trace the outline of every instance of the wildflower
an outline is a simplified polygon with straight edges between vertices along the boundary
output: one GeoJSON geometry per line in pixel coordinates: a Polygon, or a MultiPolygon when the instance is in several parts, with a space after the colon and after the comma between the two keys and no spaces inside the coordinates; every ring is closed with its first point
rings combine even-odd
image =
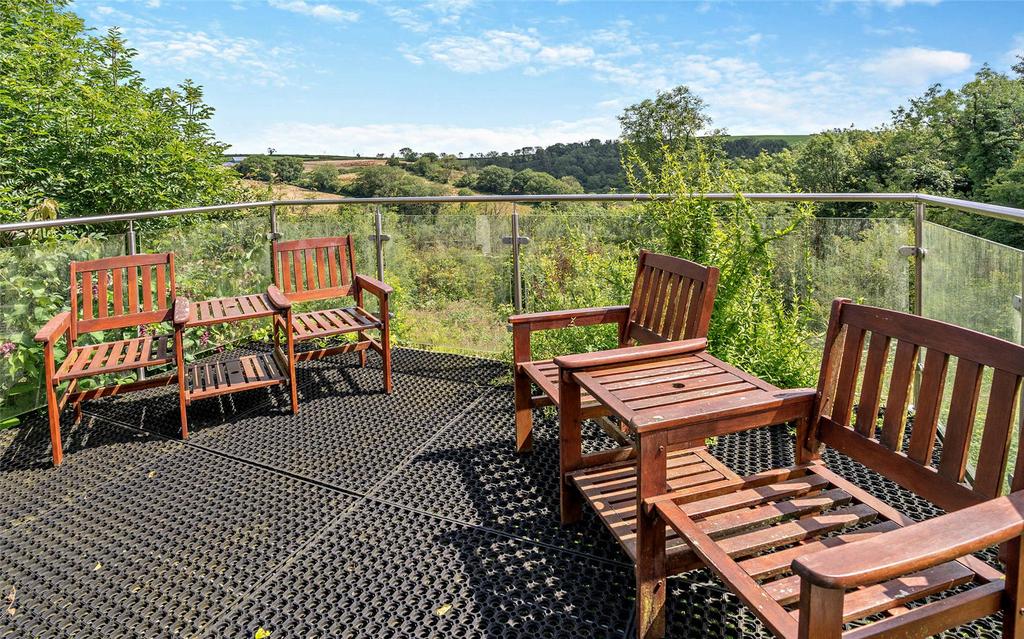
{"type": "Polygon", "coordinates": [[[208,329],[207,329],[200,335],[199,340],[200,345],[205,347],[209,344],[210,340],[210,333],[208,329]]]}
{"type": "Polygon", "coordinates": [[[16,348],[15,342],[8,341],[0,345],[0,356],[6,356],[13,352],[16,348]]]}
{"type": "Polygon", "coordinates": [[[137,332],[138,336],[140,337],[144,337],[148,335],[148,327],[144,325],[138,327],[137,332]]]}

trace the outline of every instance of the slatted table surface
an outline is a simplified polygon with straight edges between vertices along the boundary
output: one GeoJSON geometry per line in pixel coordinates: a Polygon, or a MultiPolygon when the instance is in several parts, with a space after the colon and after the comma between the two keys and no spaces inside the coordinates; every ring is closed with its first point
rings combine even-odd
{"type": "MultiPolygon", "coordinates": [[[[808,401],[806,393],[785,391],[740,370],[703,351],[678,357],[577,373],[573,376],[582,389],[634,430],[665,429],[730,417],[763,413],[767,416],[764,425],[783,422],[795,417],[808,401]],[[795,414],[786,419],[786,410],[795,414]]],[[[704,436],[713,436],[724,432],[707,432],[704,436]]],[[[751,427],[747,425],[735,430],[751,427]]]]}
{"type": "Polygon", "coordinates": [[[203,326],[220,323],[229,323],[271,316],[281,312],[272,303],[266,293],[220,298],[194,302],[191,316],[186,325],[187,328],[203,326]]]}
{"type": "MultiPolygon", "coordinates": [[[[189,401],[202,398],[286,383],[288,378],[283,371],[285,367],[270,353],[193,365],[188,368],[186,381],[189,401]]],[[[219,324],[226,324],[283,314],[282,310],[277,308],[266,293],[260,293],[192,302],[192,311],[185,328],[193,328],[219,324]]]]}

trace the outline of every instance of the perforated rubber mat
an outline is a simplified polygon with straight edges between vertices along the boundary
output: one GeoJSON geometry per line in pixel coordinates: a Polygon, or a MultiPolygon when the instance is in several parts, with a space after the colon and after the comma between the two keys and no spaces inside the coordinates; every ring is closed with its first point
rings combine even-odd
{"type": "MultiPolygon", "coordinates": [[[[197,401],[189,408],[191,440],[178,442],[177,399],[173,387],[88,403],[84,420],[75,426],[68,410],[63,427],[66,449],[64,466],[51,469],[45,413],[29,417],[21,428],[0,433],[0,637],[255,637],[262,629],[271,639],[323,637],[624,637],[633,635],[634,580],[627,557],[589,511],[578,526],[558,525],[556,421],[552,410],[535,412],[535,452],[521,457],[512,451],[512,396],[505,364],[482,359],[398,349],[394,357],[395,394],[383,395],[379,357],[371,354],[366,369],[352,355],[299,365],[300,413],[292,416],[286,386],[197,401]]],[[[757,619],[705,569],[670,579],[669,637],[769,637],[757,619]]],[[[792,462],[790,432],[782,426],[719,439],[711,449],[740,475],[792,462]]],[[[932,507],[846,458],[829,453],[829,465],[917,519],[935,515],[932,507]]],[[[960,629],[953,637],[998,636],[998,625],[991,619],[960,629]]],[[[586,448],[593,450],[614,445],[595,425],[586,424],[586,448]]]]}

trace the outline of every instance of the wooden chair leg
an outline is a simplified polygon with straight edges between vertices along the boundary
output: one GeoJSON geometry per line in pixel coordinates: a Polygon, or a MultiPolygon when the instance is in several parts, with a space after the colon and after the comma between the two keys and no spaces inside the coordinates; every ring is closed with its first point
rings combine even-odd
{"type": "Polygon", "coordinates": [[[1024,553],[1022,553],[1022,539],[1019,537],[1003,545],[1000,550],[1005,562],[1005,588],[1003,608],[1003,631],[1002,636],[1006,639],[1024,639],[1024,553]]]}
{"type": "Polygon", "coordinates": [[[74,401],[73,405],[74,417],[74,424],[76,425],[80,424],[83,416],[82,401],[74,401]]]}
{"type": "Polygon", "coordinates": [[[516,448],[517,452],[523,453],[532,451],[533,441],[532,435],[533,425],[532,405],[531,401],[532,385],[529,377],[517,369],[514,374],[515,384],[515,410],[516,448]]]}
{"type": "Polygon", "coordinates": [[[188,402],[188,391],[186,381],[186,375],[187,367],[184,357],[182,332],[180,329],[175,331],[175,352],[177,364],[178,387],[179,393],[179,415],[181,430],[181,436],[182,440],[187,440],[189,436],[187,408],[188,402]]]}
{"type": "Polygon", "coordinates": [[[60,412],[56,392],[55,384],[48,378],[46,382],[46,390],[50,436],[51,440],[53,464],[57,466],[61,465],[63,457],[62,445],[60,427],[60,412]]]}
{"type": "Polygon", "coordinates": [[[570,376],[560,374],[559,391],[560,400],[559,413],[560,477],[560,501],[561,523],[565,525],[577,522],[582,518],[582,497],[570,484],[569,474],[582,466],[581,401],[581,388],[570,376]]]}
{"type": "MultiPolygon", "coordinates": [[[[366,350],[362,350],[358,352],[360,364],[361,369],[366,367],[367,361],[367,354],[366,350]]],[[[367,341],[367,335],[363,332],[358,332],[358,338],[360,342],[367,341]]]]}
{"type": "Polygon", "coordinates": [[[667,448],[663,437],[654,434],[641,437],[638,443],[637,468],[637,544],[636,548],[637,618],[637,637],[641,639],[660,639],[665,636],[666,624],[665,608],[667,585],[666,550],[666,524],[655,512],[647,512],[643,505],[644,499],[661,494],[666,491],[667,457],[667,448]]]}
{"type": "Polygon", "coordinates": [[[800,614],[798,635],[799,639],[841,639],[842,633],[842,622],[845,591],[838,589],[829,589],[816,586],[803,579],[801,585],[801,595],[799,607],[800,614]]]}
{"type": "Polygon", "coordinates": [[[389,394],[393,391],[392,371],[389,314],[389,306],[386,296],[380,302],[380,312],[382,323],[380,334],[382,353],[384,381],[384,387],[385,393],[389,394]]]}
{"type": "Polygon", "coordinates": [[[288,311],[286,319],[286,326],[284,329],[286,333],[287,359],[291,401],[292,409],[293,414],[297,414],[299,410],[297,391],[295,357],[294,330],[293,329],[291,311],[288,311]]]}

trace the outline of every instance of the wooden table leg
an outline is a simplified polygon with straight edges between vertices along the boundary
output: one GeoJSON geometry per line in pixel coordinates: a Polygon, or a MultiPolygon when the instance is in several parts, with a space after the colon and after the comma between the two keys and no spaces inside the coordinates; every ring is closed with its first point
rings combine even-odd
{"type": "Polygon", "coordinates": [[[581,405],[581,388],[573,378],[571,372],[560,373],[559,392],[560,401],[559,412],[560,477],[560,501],[561,521],[563,525],[579,521],[582,515],[582,498],[570,484],[569,473],[579,469],[582,462],[581,405]]]}
{"type": "Polygon", "coordinates": [[[644,499],[662,494],[667,491],[667,448],[664,433],[655,433],[637,435],[637,495],[636,570],[637,594],[637,638],[642,639],[659,639],[664,636],[666,623],[665,610],[667,583],[666,558],[666,525],[656,512],[647,513],[643,503],[644,499]]]}

